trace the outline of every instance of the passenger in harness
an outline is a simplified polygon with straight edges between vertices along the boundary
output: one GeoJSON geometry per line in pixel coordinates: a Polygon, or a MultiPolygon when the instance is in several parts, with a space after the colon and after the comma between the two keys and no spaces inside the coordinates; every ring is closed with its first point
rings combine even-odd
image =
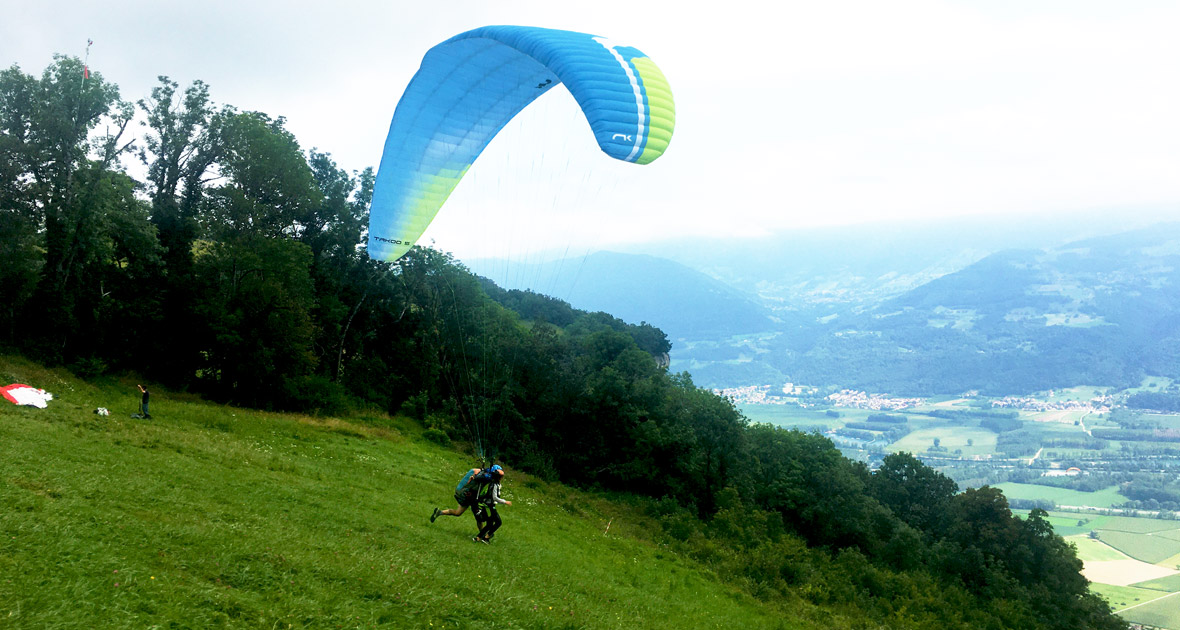
{"type": "Polygon", "coordinates": [[[485,485],[478,497],[474,512],[479,531],[472,541],[488,544],[497,529],[501,526],[502,522],[497,510],[497,504],[511,505],[511,501],[504,499],[500,497],[501,482],[504,476],[504,471],[497,466],[493,466],[497,471],[491,482],[485,485]]]}

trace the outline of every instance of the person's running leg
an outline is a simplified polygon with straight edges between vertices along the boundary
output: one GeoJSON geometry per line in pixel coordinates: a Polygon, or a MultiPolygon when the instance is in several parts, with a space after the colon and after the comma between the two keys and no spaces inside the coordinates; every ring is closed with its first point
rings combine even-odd
{"type": "Polygon", "coordinates": [[[479,537],[488,542],[493,537],[496,530],[501,526],[502,522],[497,510],[494,508],[487,509],[487,520],[484,526],[479,533],[479,537]]]}

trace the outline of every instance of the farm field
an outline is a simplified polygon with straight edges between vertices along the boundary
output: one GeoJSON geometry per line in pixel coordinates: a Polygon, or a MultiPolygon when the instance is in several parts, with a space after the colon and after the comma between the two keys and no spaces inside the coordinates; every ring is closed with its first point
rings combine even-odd
{"type": "Polygon", "coordinates": [[[1067,542],[1074,544],[1080,559],[1087,563],[1096,562],[1108,562],[1125,560],[1129,557],[1113,547],[1098,540],[1092,539],[1085,535],[1074,535],[1066,537],[1067,542]]]}
{"type": "MultiPolygon", "coordinates": [[[[1085,520],[1089,517],[1080,514],[1063,512],[1049,512],[1047,519],[1057,534],[1066,537],[1088,533],[1092,528],[1085,520]]],[[[1027,519],[1028,510],[1012,510],[1027,519]]]]}
{"type": "MultiPolygon", "coordinates": [[[[945,424],[941,423],[916,430],[889,446],[889,451],[896,452],[922,453],[935,444],[934,439],[939,439],[939,445],[952,455],[957,449],[962,451],[961,457],[989,455],[995,452],[997,437],[995,432],[977,427],[945,424]]],[[[917,425],[921,422],[915,421],[910,425],[917,425]]]]}
{"type": "Polygon", "coordinates": [[[820,411],[784,405],[754,404],[743,404],[738,406],[741,412],[753,422],[766,423],[786,428],[808,429],[819,426],[823,426],[827,428],[839,428],[849,421],[863,421],[871,412],[859,410],[842,410],[840,417],[829,416],[824,411],[820,411]]]}
{"type": "Polygon", "coordinates": [[[1110,530],[1123,532],[1140,533],[1165,532],[1180,527],[1180,521],[1175,521],[1138,517],[1131,517],[1115,515],[1081,515],[1070,512],[1051,512],[1051,515],[1060,516],[1070,516],[1076,519],[1083,518],[1086,522],[1086,531],[1095,530],[1110,530]]]}
{"type": "Polygon", "coordinates": [[[1118,586],[1130,586],[1148,580],[1166,579],[1178,574],[1176,570],[1156,565],[1131,557],[1121,550],[1099,540],[1094,540],[1085,535],[1076,535],[1066,538],[1067,542],[1072,543],[1077,550],[1078,556],[1084,563],[1083,574],[1093,582],[1118,586]]]}
{"type": "Polygon", "coordinates": [[[1113,486],[1103,490],[1091,493],[1034,484],[1013,483],[1009,482],[995,485],[1010,499],[1041,500],[1050,500],[1059,505],[1084,506],[1107,508],[1125,502],[1126,498],[1117,493],[1117,488],[1113,486]]]}
{"type": "MultiPolygon", "coordinates": [[[[1083,574],[1092,582],[1091,589],[1109,602],[1114,610],[1129,621],[1174,630],[1180,630],[1180,553],[1153,564],[1134,557],[1157,558],[1164,557],[1176,542],[1171,536],[1180,530],[1180,521],[1108,515],[1096,515],[1054,511],[1049,513],[1048,520],[1057,534],[1065,536],[1067,542],[1074,545],[1084,565],[1083,574]],[[1095,532],[1100,539],[1090,538],[1090,532],[1095,532]]],[[[1019,515],[1026,516],[1028,511],[1016,510],[1019,515]]]]}
{"type": "Polygon", "coordinates": [[[1078,386],[1074,387],[1052,390],[1048,392],[1044,392],[1037,397],[1052,402],[1075,401],[1088,401],[1092,399],[1103,395],[1109,389],[1105,387],[1085,386],[1078,386]]]}
{"type": "Polygon", "coordinates": [[[1113,610],[1122,610],[1134,606],[1147,603],[1165,596],[1169,593],[1131,586],[1117,586],[1098,583],[1094,583],[1090,586],[1092,591],[1102,596],[1111,606],[1113,610]]]}
{"type": "Polygon", "coordinates": [[[1128,607],[1121,609],[1116,608],[1116,613],[1131,622],[1173,630],[1180,629],[1180,592],[1172,592],[1143,603],[1134,604],[1128,607]]]}
{"type": "Polygon", "coordinates": [[[1104,598],[1119,615],[1131,622],[1147,624],[1171,630],[1180,629],[1180,606],[1177,601],[1180,592],[1166,592],[1134,586],[1116,586],[1096,583],[1091,585],[1091,590],[1104,598]]]}
{"type": "Polygon", "coordinates": [[[1167,577],[1138,583],[1136,586],[1140,588],[1158,590],[1168,592],[1176,592],[1180,591],[1180,573],[1167,577]]]}
{"type": "Polygon", "coordinates": [[[1158,422],[1161,427],[1169,429],[1180,429],[1180,414],[1153,414],[1150,416],[1153,421],[1158,422]]]}
{"type": "Polygon", "coordinates": [[[1109,530],[1099,530],[1098,534],[1101,540],[1122,551],[1133,558],[1153,564],[1165,561],[1175,555],[1180,554],[1180,541],[1167,538],[1163,536],[1151,533],[1138,533],[1109,530]]]}

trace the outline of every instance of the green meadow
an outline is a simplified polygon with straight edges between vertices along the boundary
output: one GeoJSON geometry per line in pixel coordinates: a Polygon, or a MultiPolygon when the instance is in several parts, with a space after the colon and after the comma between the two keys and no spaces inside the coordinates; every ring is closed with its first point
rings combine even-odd
{"type": "Polygon", "coordinates": [[[1125,560],[1127,556],[1121,552],[1104,543],[1097,540],[1082,536],[1075,535],[1066,540],[1073,544],[1077,552],[1078,558],[1085,562],[1099,562],[1125,560]]]}
{"type": "MultiPolygon", "coordinates": [[[[940,447],[947,449],[949,455],[961,450],[961,457],[969,457],[994,453],[997,441],[997,434],[989,430],[971,426],[951,425],[942,421],[937,423],[929,423],[926,427],[913,431],[890,446],[889,451],[897,452],[922,453],[934,445],[934,440],[938,438],[940,447]]],[[[928,422],[910,422],[915,425],[926,424],[928,422]]]]}
{"type": "Polygon", "coordinates": [[[684,628],[687,619],[693,627],[814,628],[813,610],[800,603],[787,612],[758,601],[689,560],[667,551],[650,533],[659,530],[639,509],[511,472],[504,493],[514,504],[500,509],[505,524],[490,546],[474,543],[472,517],[429,519],[433,506],[449,506],[454,483],[474,461],[422,439],[420,428],[405,419],[380,416],[347,420],[246,411],[155,390],[150,421],[129,418],[137,403],[134,379],[113,379],[94,385],[20,361],[0,358],[0,380],[33,384],[56,395],[48,409],[0,406],[0,628],[684,628]],[[99,405],[113,410],[108,418],[91,413],[99,405]]]}
{"type": "Polygon", "coordinates": [[[1180,541],[1174,540],[1161,536],[1148,533],[1138,533],[1109,530],[1101,530],[1099,534],[1100,539],[1131,557],[1148,563],[1155,564],[1163,562],[1175,555],[1180,554],[1180,541]]]}
{"type": "Polygon", "coordinates": [[[1173,629],[1180,628],[1180,592],[1165,592],[1143,587],[1139,584],[1131,586],[1118,586],[1094,584],[1091,590],[1103,597],[1120,616],[1133,623],[1142,624],[1157,628],[1173,629]]]}
{"type": "Polygon", "coordinates": [[[1124,608],[1113,607],[1118,614],[1129,621],[1152,627],[1170,629],[1180,628],[1180,593],[1175,592],[1166,594],[1154,591],[1140,590],[1143,601],[1134,603],[1124,608]]]}
{"type": "Polygon", "coordinates": [[[840,415],[836,416],[829,415],[821,410],[802,409],[798,407],[785,405],[751,404],[746,404],[738,406],[742,413],[752,422],[765,423],[786,428],[810,429],[815,427],[836,428],[842,427],[847,421],[863,421],[871,412],[856,410],[841,410],[840,415]]]}
{"type": "Polygon", "coordinates": [[[1100,584],[1094,584],[1091,589],[1109,602],[1113,610],[1123,610],[1135,606],[1141,606],[1166,596],[1168,593],[1143,588],[1136,586],[1119,586],[1100,584]]]}
{"type": "Polygon", "coordinates": [[[1094,492],[1086,492],[1040,485],[1007,482],[995,485],[1010,499],[1040,500],[1050,500],[1059,505],[1084,506],[1103,508],[1108,508],[1126,501],[1125,497],[1117,493],[1117,486],[1112,486],[1103,490],[1094,492]]]}

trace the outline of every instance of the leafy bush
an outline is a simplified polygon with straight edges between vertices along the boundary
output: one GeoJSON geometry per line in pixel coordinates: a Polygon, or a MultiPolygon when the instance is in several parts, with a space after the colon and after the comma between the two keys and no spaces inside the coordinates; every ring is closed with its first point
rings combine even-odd
{"type": "Polygon", "coordinates": [[[427,440],[433,442],[445,447],[451,445],[451,438],[446,432],[436,428],[431,428],[424,431],[421,435],[427,440]]]}

